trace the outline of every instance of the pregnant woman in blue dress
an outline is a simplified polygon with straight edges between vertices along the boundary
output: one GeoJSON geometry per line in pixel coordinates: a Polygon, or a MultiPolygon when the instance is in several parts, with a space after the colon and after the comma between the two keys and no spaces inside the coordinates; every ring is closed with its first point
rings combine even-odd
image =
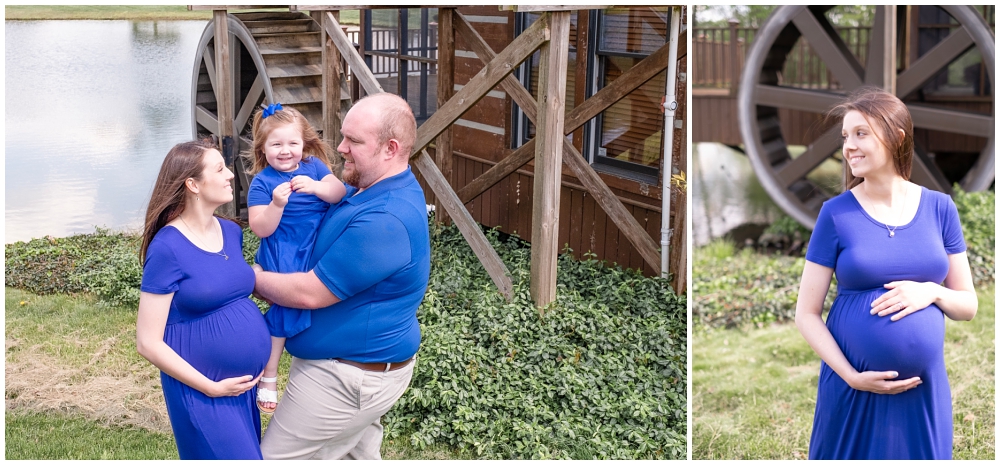
{"type": "Polygon", "coordinates": [[[822,359],[809,459],[951,459],[953,438],[951,397],[943,355],[945,316],[953,320],[972,320],[978,305],[956,207],[949,196],[925,189],[909,181],[913,158],[913,128],[909,112],[898,98],[880,89],[866,88],[853,94],[830,114],[842,117],[845,192],[826,202],[821,209],[806,255],[796,312],[796,325],[806,340],[822,359]],[[822,318],[823,303],[834,272],[837,277],[837,295],[825,324],[822,318]]]}
{"type": "Polygon", "coordinates": [[[257,306],[248,298],[254,287],[254,273],[242,256],[242,230],[234,223],[214,216],[215,209],[232,200],[232,172],[225,167],[221,154],[210,144],[199,142],[177,144],[167,155],[162,165],[148,206],[140,255],[143,262],[143,275],[137,321],[137,348],[139,353],[161,370],[161,381],[169,417],[181,459],[262,459],[259,444],[261,432],[259,411],[255,401],[255,387],[269,356],[270,341],[265,322],[257,306]]]}

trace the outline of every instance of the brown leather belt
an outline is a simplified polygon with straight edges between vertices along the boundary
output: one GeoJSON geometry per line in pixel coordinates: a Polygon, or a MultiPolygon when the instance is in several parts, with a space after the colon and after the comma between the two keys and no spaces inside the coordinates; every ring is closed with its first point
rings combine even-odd
{"type": "Polygon", "coordinates": [[[364,363],[341,359],[334,359],[339,362],[347,364],[361,369],[366,371],[383,372],[393,371],[404,367],[414,360],[412,356],[410,359],[401,362],[381,363],[364,363]]]}

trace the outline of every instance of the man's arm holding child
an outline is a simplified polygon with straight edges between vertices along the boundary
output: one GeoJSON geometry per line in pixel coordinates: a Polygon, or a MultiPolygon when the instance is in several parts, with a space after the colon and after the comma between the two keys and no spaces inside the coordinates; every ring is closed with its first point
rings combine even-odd
{"type": "Polygon", "coordinates": [[[321,181],[317,181],[306,176],[302,175],[294,177],[291,181],[292,190],[298,193],[303,193],[315,195],[327,203],[336,203],[340,201],[346,193],[346,189],[342,181],[332,174],[327,174],[321,181]]]}

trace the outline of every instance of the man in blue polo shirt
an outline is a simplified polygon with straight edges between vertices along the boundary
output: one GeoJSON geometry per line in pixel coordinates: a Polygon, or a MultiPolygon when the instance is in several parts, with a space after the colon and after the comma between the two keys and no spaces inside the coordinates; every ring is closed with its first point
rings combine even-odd
{"type": "Polygon", "coordinates": [[[266,299],[290,308],[313,309],[311,327],[286,340],[286,349],[293,357],[287,388],[260,444],[265,459],[379,459],[382,436],[381,416],[398,400],[409,384],[421,336],[415,313],[426,291],[430,266],[430,253],[424,193],[407,164],[416,133],[416,123],[408,104],[396,95],[381,93],[359,100],[347,114],[342,125],[343,142],[336,148],[345,158],[343,177],[348,189],[343,201],[331,206],[320,227],[307,272],[281,274],[257,269],[256,292],[266,299]]]}

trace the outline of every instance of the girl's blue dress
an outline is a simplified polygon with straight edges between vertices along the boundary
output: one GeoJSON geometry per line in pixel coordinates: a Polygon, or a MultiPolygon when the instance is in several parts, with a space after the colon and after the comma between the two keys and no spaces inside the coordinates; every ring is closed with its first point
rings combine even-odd
{"type": "Polygon", "coordinates": [[[837,279],[837,295],[825,323],[851,365],[858,371],[897,371],[899,380],[919,376],[923,384],[899,394],[887,395],[855,390],[825,364],[821,364],[816,407],[809,454],[809,459],[951,459],[953,431],[951,397],[943,351],[945,325],[943,312],[934,304],[896,321],[870,314],[871,302],[888,291],[883,285],[893,281],[942,282],[949,271],[949,256],[966,250],[956,207],[948,195],[922,188],[917,213],[910,223],[898,226],[890,238],[886,226],[868,215],[851,192],[846,192],[828,201],[823,205],[806,254],[806,260],[834,269],[837,279]]]}
{"type": "MultiPolygon", "coordinates": [[[[314,243],[319,224],[330,205],[315,195],[292,192],[277,228],[270,236],[262,239],[255,260],[265,271],[284,272],[304,272],[314,243]]],[[[296,176],[304,175],[318,181],[331,173],[325,164],[312,156],[301,160],[297,169],[292,172],[280,172],[268,166],[254,177],[248,193],[248,207],[271,204],[273,190],[279,185],[289,181],[296,176]]],[[[272,304],[265,316],[271,336],[280,337],[291,337],[312,325],[310,312],[272,304]]]]}
{"type": "MultiPolygon", "coordinates": [[[[223,231],[224,251],[229,258],[199,249],[173,226],[164,226],[150,243],[143,268],[141,291],[157,294],[173,294],[164,333],[164,342],[202,374],[215,381],[247,375],[257,376],[262,372],[270,354],[270,340],[265,323],[258,308],[249,298],[255,283],[254,273],[242,256],[242,231],[235,223],[219,219],[223,231]]],[[[260,448],[261,423],[255,388],[235,397],[210,397],[161,372],[161,381],[168,414],[181,459],[262,459],[260,448]]]]}

